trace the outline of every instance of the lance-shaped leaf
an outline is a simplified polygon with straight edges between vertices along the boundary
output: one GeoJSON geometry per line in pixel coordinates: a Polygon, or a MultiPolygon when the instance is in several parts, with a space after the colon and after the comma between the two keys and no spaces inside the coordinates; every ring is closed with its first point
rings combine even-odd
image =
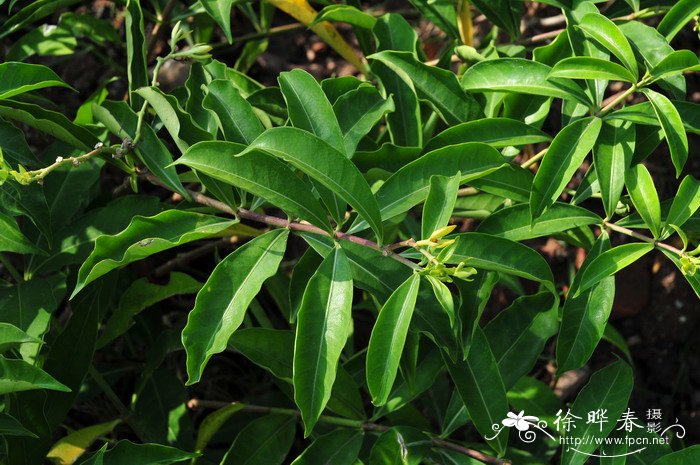
{"type": "Polygon", "coordinates": [[[98,424],[89,426],[76,431],[62,438],[53,445],[47,454],[46,457],[54,463],[60,465],[70,465],[76,462],[97,439],[110,433],[122,421],[118,419],[113,421],[98,424]]]}
{"type": "Polygon", "coordinates": [[[474,0],[474,5],[494,24],[506,30],[512,39],[519,37],[522,11],[522,5],[506,0],[474,0]]]}
{"type": "Polygon", "coordinates": [[[374,405],[380,406],[386,403],[395,379],[411,319],[415,306],[420,283],[420,275],[412,274],[391,296],[386,302],[380,311],[371,335],[367,351],[366,368],[367,385],[374,405]]]}
{"type": "Polygon", "coordinates": [[[310,25],[314,25],[322,21],[331,21],[344,22],[360,28],[371,30],[374,26],[377,20],[374,16],[363,11],[353,6],[341,4],[332,4],[323,8],[318,14],[314,20],[310,25]]]}
{"type": "Polygon", "coordinates": [[[49,68],[41,65],[15,62],[7,62],[0,64],[0,99],[7,99],[20,94],[48,87],[71,87],[61,80],[59,76],[49,68]]]}
{"type": "Polygon", "coordinates": [[[221,28],[229,44],[232,42],[231,21],[231,10],[234,3],[240,3],[236,0],[202,0],[200,3],[207,13],[221,28]]]}
{"type": "Polygon", "coordinates": [[[315,465],[322,464],[345,465],[353,465],[357,460],[363,441],[363,432],[350,429],[340,428],[323,435],[319,437],[299,456],[292,462],[292,465],[315,465]]]}
{"type": "Polygon", "coordinates": [[[659,121],[668,144],[673,164],[676,169],[677,176],[679,177],[688,157],[688,142],[687,137],[683,123],[678,111],[668,98],[661,94],[650,89],[642,89],[649,100],[659,121]]]}
{"type": "Polygon", "coordinates": [[[599,184],[604,207],[607,218],[611,218],[614,214],[624,186],[625,172],[630,166],[634,152],[636,137],[636,132],[633,124],[617,120],[606,120],[603,124],[597,141],[593,149],[593,158],[595,171],[599,184]]]}
{"type": "Polygon", "coordinates": [[[475,99],[464,91],[452,72],[419,62],[411,52],[383,51],[367,57],[381,62],[403,79],[409,79],[415,88],[430,101],[438,113],[447,124],[452,125],[478,118],[482,112],[475,99]]]}
{"type": "Polygon", "coordinates": [[[244,144],[249,144],[263,132],[264,128],[249,102],[243,98],[239,90],[228,80],[218,79],[211,82],[207,87],[207,92],[202,102],[202,106],[212,112],[216,119],[219,127],[222,131],[226,141],[244,144]]]}
{"type": "Polygon", "coordinates": [[[187,324],[182,333],[182,341],[187,354],[188,385],[198,382],[206,364],[211,356],[224,350],[228,340],[241,323],[249,304],[258,293],[265,280],[276,273],[285,251],[289,231],[285,229],[277,229],[260,236],[234,251],[218,264],[197,296],[194,308],[189,315],[187,324]]]}
{"type": "Polygon", "coordinates": [[[255,464],[278,465],[282,464],[290,449],[295,435],[296,419],[293,415],[279,414],[271,414],[253,421],[240,431],[232,445],[221,461],[221,465],[255,464]]]}
{"type": "Polygon", "coordinates": [[[139,0],[128,0],[126,4],[125,17],[126,44],[127,56],[127,73],[129,88],[131,94],[130,98],[131,108],[135,110],[139,110],[143,102],[142,98],[133,94],[138,89],[148,85],[147,53],[145,32],[144,31],[144,17],[139,0]]]}
{"type": "Polygon", "coordinates": [[[700,5],[694,0],[679,0],[664,17],[658,27],[658,32],[664,36],[669,43],[681,29],[686,24],[695,16],[700,12],[700,5]]]}
{"type": "Polygon", "coordinates": [[[532,191],[530,197],[530,210],[533,224],[557,199],[583,161],[586,156],[593,146],[597,138],[602,125],[602,120],[594,117],[578,120],[562,129],[553,141],[542,161],[533,182],[532,191]]]}
{"type": "Polygon", "coordinates": [[[0,355],[11,348],[17,347],[25,343],[36,343],[41,344],[41,340],[28,335],[26,332],[11,324],[3,322],[0,322],[0,355]]]}
{"type": "Polygon", "coordinates": [[[583,79],[604,80],[613,80],[634,83],[637,77],[626,68],[616,63],[599,58],[589,57],[572,57],[566,58],[556,63],[549,76],[557,78],[583,79]]]}
{"type": "Polygon", "coordinates": [[[478,232],[500,237],[514,241],[520,241],[538,237],[547,236],[578,227],[601,223],[601,218],[588,210],[571,204],[556,202],[532,225],[528,204],[521,204],[499,210],[489,216],[479,224],[478,232]]]}
{"type": "Polygon", "coordinates": [[[20,230],[14,218],[0,213],[0,252],[4,251],[25,254],[46,254],[45,252],[38,248],[25,237],[20,230]]]}
{"type": "Polygon", "coordinates": [[[350,267],[342,248],[336,247],[323,261],[308,283],[297,316],[297,324],[294,354],[294,369],[293,380],[295,401],[300,410],[305,427],[305,436],[310,434],[331,395],[331,391],[336,377],[336,368],[343,348],[351,331],[352,321],[351,313],[353,286],[350,267]]]}
{"type": "Polygon", "coordinates": [[[276,158],[261,152],[251,152],[239,155],[246,147],[236,143],[217,141],[199,143],[191,147],[176,163],[186,165],[217,180],[225,182],[245,190],[270,202],[292,216],[304,219],[327,230],[331,229],[328,217],[308,186],[290,170],[288,166],[276,158]]]}
{"type": "MultiPolygon", "coordinates": [[[[588,412],[595,411],[599,409],[605,410],[608,418],[613,419],[618,419],[625,409],[633,387],[633,377],[632,370],[623,360],[619,360],[593,374],[589,382],[580,392],[571,407],[571,412],[581,418],[585,418],[588,412]]],[[[572,428],[566,436],[574,443],[579,444],[575,451],[571,448],[564,448],[561,461],[562,465],[583,465],[588,459],[588,455],[592,453],[599,447],[595,440],[582,440],[582,438],[605,438],[616,426],[615,420],[601,424],[581,421],[576,428],[572,428]]]]}
{"type": "Polygon", "coordinates": [[[43,370],[23,360],[14,359],[10,359],[0,356],[0,395],[16,392],[40,389],[45,389],[69,392],[69,388],[55,379],[43,370]]]}
{"type": "Polygon", "coordinates": [[[550,387],[537,379],[527,376],[521,378],[507,393],[508,402],[517,411],[524,411],[529,415],[533,415],[545,421],[550,425],[555,421],[557,412],[564,407],[562,402],[554,393],[550,387]]]}
{"type": "Polygon", "coordinates": [[[384,99],[374,87],[365,85],[350,91],[338,98],[334,104],[333,109],[337,117],[343,136],[345,151],[349,156],[353,155],[359,142],[379,121],[386,113],[393,112],[395,108],[392,96],[384,99]]]}
{"type": "Polygon", "coordinates": [[[457,240],[454,244],[444,249],[437,258],[444,263],[457,264],[464,262],[469,266],[485,270],[502,272],[542,283],[547,289],[554,293],[555,289],[551,269],[542,256],[532,249],[520,243],[497,237],[479,233],[464,233],[448,237],[457,240]]]}
{"type": "Polygon", "coordinates": [[[508,430],[503,430],[496,436],[491,426],[499,423],[505,418],[508,411],[508,405],[505,388],[500,374],[498,365],[490,347],[489,342],[483,331],[477,327],[474,334],[474,339],[466,360],[453,363],[444,357],[449,373],[475,427],[490,446],[500,455],[505,452],[508,440],[508,430]]]}
{"type": "Polygon", "coordinates": [[[458,172],[455,176],[450,177],[440,176],[434,176],[430,178],[430,188],[424,205],[421,232],[421,239],[427,239],[435,231],[446,226],[452,215],[457,197],[461,173],[458,172]]]}
{"type": "Polygon", "coordinates": [[[507,118],[487,118],[466,122],[450,127],[434,137],[427,144],[422,152],[427,153],[442,147],[468,142],[481,142],[498,149],[510,146],[516,146],[546,142],[551,139],[547,134],[534,127],[519,121],[507,118]]]}
{"type": "Polygon", "coordinates": [[[462,87],[471,92],[508,92],[530,94],[573,100],[587,106],[591,103],[581,87],[573,81],[563,78],[555,78],[547,79],[552,68],[544,64],[520,58],[502,58],[504,59],[482,61],[471,67],[464,74],[461,81],[462,87]]]}
{"type": "Polygon", "coordinates": [[[655,238],[659,237],[661,229],[661,215],[659,199],[651,175],[646,167],[640,163],[632,167],[625,172],[625,183],[631,199],[636,209],[655,238]]]}
{"type": "Polygon", "coordinates": [[[198,429],[194,450],[201,453],[206,447],[209,442],[217,432],[225,423],[230,417],[244,408],[245,404],[235,402],[220,408],[209,414],[203,419],[198,429]]]}
{"type": "Polygon", "coordinates": [[[354,164],[340,152],[312,134],[300,129],[287,127],[279,127],[267,130],[250,145],[241,155],[254,150],[261,150],[287,161],[300,170],[351,205],[368,223],[380,242],[382,237],[381,217],[377,203],[366,181],[354,164]]]}
{"type": "MultiPolygon", "coordinates": [[[[141,129],[141,140],[135,150],[149,170],[165,184],[173,190],[188,198],[190,198],[179,179],[175,168],[169,165],[173,162],[173,157],[163,143],[157,136],[151,126],[144,124],[141,129]]],[[[94,117],[100,122],[105,125],[110,132],[123,139],[128,138],[132,140],[135,138],[138,121],[138,116],[124,101],[104,101],[100,107],[94,106],[93,111],[94,117]]]]}
{"type": "Polygon", "coordinates": [[[680,185],[677,193],[674,198],[665,221],[665,225],[662,240],[672,234],[672,230],[668,225],[673,225],[677,227],[682,227],[691,216],[693,216],[700,206],[700,182],[692,176],[688,175],[683,180],[680,185]]]}
{"type": "Polygon", "coordinates": [[[633,263],[647,253],[654,249],[654,245],[650,243],[631,243],[618,246],[603,253],[594,260],[582,273],[579,287],[574,296],[575,297],[607,277],[612,275],[633,263]]]}
{"type": "Polygon", "coordinates": [[[697,55],[689,50],[678,50],[670,53],[650,70],[650,73],[654,81],[678,74],[688,71],[696,71],[700,69],[697,55]]]}
{"type": "MultiPolygon", "coordinates": [[[[459,172],[461,173],[460,184],[482,177],[506,165],[505,159],[493,148],[483,143],[465,143],[444,147],[433,151],[406,165],[394,174],[381,186],[376,195],[382,219],[386,220],[406,211],[425,200],[430,187],[430,180],[432,176],[453,176],[459,172]]],[[[350,229],[351,233],[363,230],[367,227],[365,221],[357,220],[350,229]]]]}
{"type": "Polygon", "coordinates": [[[36,437],[36,435],[27,429],[17,420],[13,417],[5,413],[0,413],[0,435],[7,436],[23,436],[36,437]]]}
{"type": "Polygon", "coordinates": [[[226,235],[228,229],[235,225],[238,221],[225,219],[214,216],[177,210],[169,210],[152,217],[136,216],[126,229],[115,235],[100,235],[95,241],[95,248],[80,268],[76,285],[71,298],[91,282],[110,271],[164,250],[195,240],[220,235],[226,235]]]}
{"type": "Polygon", "coordinates": [[[108,450],[106,445],[80,465],[171,465],[172,463],[181,462],[195,458],[197,454],[180,450],[176,448],[154,443],[138,444],[132,442],[128,440],[120,440],[112,448],[108,450]]]}
{"type": "Polygon", "coordinates": [[[638,75],[638,68],[634,52],[630,44],[625,36],[615,23],[606,17],[598,13],[589,13],[582,17],[577,26],[584,31],[589,36],[599,43],[617,57],[620,61],[633,75],[635,79],[638,75]]]}

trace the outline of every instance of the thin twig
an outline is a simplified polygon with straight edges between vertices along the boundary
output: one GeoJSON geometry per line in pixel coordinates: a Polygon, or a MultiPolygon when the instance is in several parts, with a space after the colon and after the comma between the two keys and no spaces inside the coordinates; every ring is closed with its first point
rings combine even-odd
{"type": "Polygon", "coordinates": [[[4,254],[0,253],[0,262],[4,267],[5,269],[12,277],[18,283],[23,281],[22,277],[20,274],[8,258],[4,254]]]}
{"type": "Polygon", "coordinates": [[[683,255],[683,251],[672,246],[636,232],[628,228],[622,227],[613,223],[605,221],[604,225],[611,230],[624,234],[637,239],[644,242],[654,245],[656,247],[664,249],[679,255],[679,256],[683,255]]]}

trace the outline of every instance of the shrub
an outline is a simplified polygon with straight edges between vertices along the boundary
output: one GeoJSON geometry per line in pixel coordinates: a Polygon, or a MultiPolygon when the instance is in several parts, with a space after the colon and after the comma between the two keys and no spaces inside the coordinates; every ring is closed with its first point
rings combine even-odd
{"type": "Polygon", "coordinates": [[[687,135],[700,133],[700,106],[686,99],[686,73],[699,70],[695,33],[685,26],[700,13],[698,1],[661,2],[521,1],[410,1],[418,15],[441,30],[440,53],[432,62],[413,25],[398,13],[360,8],[360,1],[326,5],[319,13],[303,0],[120,3],[98,17],[64,2],[11,3],[0,32],[8,51],[0,68],[0,253],[3,280],[0,289],[3,411],[0,415],[7,463],[151,464],[185,462],[233,464],[453,464],[490,463],[581,465],[601,455],[600,463],[687,464],[700,462],[700,449],[683,444],[684,427],[655,413],[634,412],[627,406],[634,387],[632,359],[623,337],[608,322],[615,294],[615,274],[650,253],[671,262],[700,296],[700,183],[694,176],[687,135]],[[317,79],[302,69],[280,72],[274,85],[262,85],[248,73],[275,33],[295,27],[271,25],[277,8],[309,27],[360,75],[317,79]],[[661,146],[667,153],[659,162],[673,172],[674,194],[662,202],[645,160],[661,146]],[[99,86],[73,93],[66,65],[101,74],[99,86]],[[541,253],[546,238],[565,251],[585,251],[585,258],[565,265],[541,253]],[[187,80],[180,86],[160,86],[161,70],[178,62],[189,64],[187,80]],[[562,29],[541,33],[520,24],[526,7],[528,21],[559,22],[562,29]],[[562,379],[584,380],[587,366],[598,368],[586,383],[561,392],[562,379]],[[254,30],[238,38],[236,27],[254,30]],[[362,54],[344,38],[352,35],[362,54]]]}

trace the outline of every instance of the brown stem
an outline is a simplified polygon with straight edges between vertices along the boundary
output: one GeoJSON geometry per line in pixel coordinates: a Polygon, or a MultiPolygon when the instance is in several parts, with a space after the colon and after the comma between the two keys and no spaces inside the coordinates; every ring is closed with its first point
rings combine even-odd
{"type": "Polygon", "coordinates": [[[606,221],[605,220],[604,224],[608,229],[624,234],[637,239],[644,242],[649,243],[653,245],[658,248],[664,249],[672,252],[681,256],[684,252],[672,246],[636,232],[628,228],[622,227],[606,221]]]}

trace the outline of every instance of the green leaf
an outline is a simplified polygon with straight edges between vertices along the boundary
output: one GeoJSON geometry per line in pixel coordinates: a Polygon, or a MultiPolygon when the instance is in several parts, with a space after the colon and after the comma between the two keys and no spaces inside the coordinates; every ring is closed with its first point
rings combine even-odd
{"type": "Polygon", "coordinates": [[[322,21],[329,21],[344,22],[360,28],[370,30],[375,26],[377,19],[373,16],[353,6],[340,4],[333,4],[325,7],[320,11],[314,20],[309,26],[312,26],[322,21]]]}
{"type": "Polygon", "coordinates": [[[484,273],[478,273],[471,281],[457,280],[454,282],[459,291],[461,301],[458,314],[461,325],[461,342],[463,358],[466,357],[471,346],[475,329],[479,324],[480,320],[494,288],[500,278],[498,273],[494,272],[488,272],[484,273]]]}
{"type": "Polygon", "coordinates": [[[190,146],[198,142],[212,139],[212,135],[194,123],[190,115],[183,110],[175,96],[171,94],[166,94],[156,87],[144,87],[137,90],[136,93],[145,99],[153,109],[165,128],[171,136],[180,151],[184,153],[190,146]]]}
{"type": "Polygon", "coordinates": [[[695,0],[679,0],[664,17],[660,24],[658,26],[658,32],[664,36],[669,43],[682,28],[686,24],[695,16],[700,12],[700,6],[695,0]]]}
{"type": "Polygon", "coordinates": [[[322,464],[345,465],[353,465],[358,457],[363,441],[363,432],[350,429],[340,428],[323,435],[319,437],[299,456],[292,462],[292,465],[315,465],[322,464]]]}
{"type": "Polygon", "coordinates": [[[318,268],[322,262],[323,258],[311,248],[308,248],[295,264],[289,284],[290,322],[292,323],[296,321],[296,316],[298,312],[308,281],[318,268]]]}
{"type": "Polygon", "coordinates": [[[689,50],[679,50],[669,54],[649,71],[654,81],[685,72],[686,71],[696,71],[700,69],[697,55],[689,50]]]}
{"type": "Polygon", "coordinates": [[[125,15],[126,46],[127,56],[127,75],[130,94],[130,104],[132,109],[139,110],[143,103],[143,99],[134,95],[135,90],[148,85],[147,53],[145,32],[144,31],[144,17],[139,0],[127,0],[126,4],[125,15]]]}
{"type": "Polygon", "coordinates": [[[475,0],[473,3],[493,24],[506,30],[512,39],[517,38],[520,34],[520,27],[522,12],[522,6],[517,3],[506,0],[475,0]]]}
{"type": "Polygon", "coordinates": [[[296,428],[296,419],[293,415],[277,414],[271,414],[250,422],[236,437],[234,442],[221,461],[221,465],[247,464],[256,465],[278,465],[282,464],[292,445],[296,428]]]}
{"type": "Polygon", "coordinates": [[[452,0],[409,0],[420,13],[422,17],[434,24],[444,32],[451,38],[459,38],[459,33],[457,23],[457,16],[452,0]]]}
{"type": "Polygon", "coordinates": [[[505,118],[488,118],[459,124],[445,130],[428,141],[422,152],[426,153],[450,145],[455,145],[466,142],[481,142],[489,145],[497,149],[507,147],[547,142],[552,139],[545,133],[534,127],[516,120],[505,118]]]}
{"type": "Polygon", "coordinates": [[[293,126],[308,131],[327,143],[337,151],[349,156],[345,151],[345,146],[342,133],[333,109],[331,105],[317,81],[307,72],[298,68],[291,71],[280,73],[278,80],[287,105],[290,120],[293,126]]]}
{"type": "MultiPolygon", "coordinates": [[[[441,148],[431,152],[406,165],[390,177],[379,189],[376,193],[376,197],[382,220],[386,220],[405,212],[426,199],[430,186],[430,180],[432,176],[453,176],[459,172],[461,173],[460,184],[466,183],[493,172],[499,168],[506,165],[505,159],[494,149],[486,144],[478,143],[462,143],[441,148]]],[[[350,229],[350,233],[361,231],[367,227],[364,221],[357,220],[350,229]]]]}
{"type": "Polygon", "coordinates": [[[106,445],[86,462],[82,462],[81,465],[169,465],[176,462],[181,462],[192,459],[198,455],[194,453],[185,452],[175,448],[163,445],[150,443],[144,444],[137,444],[127,440],[120,440],[110,449],[105,451],[106,445]]]}
{"type": "Polygon", "coordinates": [[[23,360],[10,359],[0,356],[0,395],[23,391],[38,389],[45,389],[69,392],[69,388],[55,379],[43,370],[30,364],[23,360]]]}
{"type": "Polygon", "coordinates": [[[366,181],[353,163],[340,152],[312,134],[296,128],[280,127],[267,130],[250,145],[241,155],[254,150],[261,150],[287,161],[297,168],[347,202],[368,222],[380,242],[382,237],[381,217],[377,203],[366,181]]]}
{"type": "Polygon", "coordinates": [[[625,183],[631,199],[636,209],[655,238],[659,238],[661,231],[661,215],[659,198],[655,188],[653,180],[647,168],[641,164],[637,164],[628,169],[625,173],[625,183]]]}
{"type": "Polygon", "coordinates": [[[653,465],[681,465],[696,462],[700,459],[700,445],[694,445],[672,453],[660,458],[653,462],[653,465]]]}
{"type": "Polygon", "coordinates": [[[368,389],[372,397],[373,404],[379,406],[385,404],[391,391],[397,372],[401,355],[416,302],[420,281],[419,275],[413,273],[402,285],[397,288],[381,309],[371,334],[367,352],[366,373],[368,389]]]}
{"type": "Polygon", "coordinates": [[[240,0],[201,0],[201,4],[208,14],[222,29],[229,44],[232,43],[231,20],[231,10],[234,3],[239,3],[240,0]]]}
{"type": "Polygon", "coordinates": [[[112,421],[89,426],[78,430],[62,438],[53,445],[45,457],[57,465],[69,465],[75,463],[98,438],[108,435],[122,421],[118,419],[112,421]]]}
{"type": "Polygon", "coordinates": [[[455,176],[450,177],[440,176],[432,176],[430,179],[430,186],[423,210],[421,233],[421,239],[427,239],[435,231],[446,226],[452,215],[457,197],[461,173],[458,172],[455,176]]]}
{"type": "MultiPolygon", "coordinates": [[[[135,150],[147,168],[167,186],[184,197],[189,199],[189,195],[180,181],[174,167],[169,166],[174,159],[168,150],[149,125],[144,124],[141,129],[141,139],[135,150]]],[[[124,101],[104,101],[102,105],[93,107],[94,118],[106,126],[109,131],[122,139],[127,138],[135,140],[138,117],[124,101]]]]}
{"type": "Polygon", "coordinates": [[[191,147],[176,163],[185,165],[207,175],[245,190],[270,202],[292,216],[304,219],[329,231],[331,227],[326,214],[306,183],[299,179],[288,166],[274,157],[258,152],[241,153],[244,147],[236,143],[217,141],[199,143],[191,147]]]}
{"type": "Polygon", "coordinates": [[[43,251],[30,242],[21,232],[14,218],[0,213],[0,252],[13,252],[23,254],[41,254],[46,255],[46,252],[43,251]]]}
{"type": "Polygon", "coordinates": [[[19,62],[24,61],[35,55],[42,56],[64,56],[73,54],[77,46],[77,42],[76,37],[73,32],[61,24],[57,25],[44,24],[29,32],[14,42],[7,52],[6,59],[12,62],[19,62]]]}
{"type": "Polygon", "coordinates": [[[379,61],[397,74],[406,83],[411,82],[418,92],[430,101],[436,111],[447,124],[452,125],[478,118],[481,114],[481,110],[475,99],[463,90],[453,73],[442,69],[419,62],[411,52],[383,51],[369,56],[368,59],[379,61]]]}
{"type": "Polygon", "coordinates": [[[555,291],[551,269],[543,257],[530,248],[519,243],[505,239],[480,233],[464,233],[449,237],[457,240],[454,244],[444,249],[437,258],[447,264],[458,264],[462,262],[479,269],[502,272],[542,283],[547,289],[554,293],[555,291]]]}
{"type": "Polygon", "coordinates": [[[5,63],[0,63],[0,99],[7,99],[28,92],[48,87],[64,87],[72,89],[69,85],[62,81],[58,75],[49,68],[41,65],[14,62],[10,61],[5,63]]]}
{"type": "Polygon", "coordinates": [[[603,253],[595,259],[591,263],[582,273],[579,287],[573,297],[576,297],[602,280],[616,273],[625,267],[633,263],[647,253],[654,249],[654,245],[650,243],[630,243],[622,245],[616,247],[603,253]]]}
{"type": "Polygon", "coordinates": [[[25,332],[17,327],[11,324],[3,322],[0,322],[0,354],[1,354],[12,348],[18,347],[25,343],[37,343],[41,344],[41,340],[34,337],[30,336],[25,332]]]}
{"type": "Polygon", "coordinates": [[[491,425],[499,424],[505,418],[508,411],[508,403],[504,386],[495,357],[491,350],[489,342],[483,331],[477,327],[474,335],[474,339],[466,360],[452,363],[445,358],[445,363],[452,379],[465,405],[470,418],[476,429],[482,437],[487,438],[486,442],[501,456],[506,450],[508,438],[508,430],[503,431],[494,438],[494,432],[491,425]]]}
{"type": "Polygon", "coordinates": [[[231,81],[217,79],[208,84],[206,95],[201,105],[212,112],[216,119],[218,126],[222,131],[226,141],[244,144],[249,144],[263,132],[264,128],[249,102],[243,98],[238,90],[231,81]]]}
{"type": "Polygon", "coordinates": [[[372,86],[363,85],[356,89],[350,91],[338,98],[334,104],[333,109],[337,117],[344,140],[345,151],[350,157],[354,154],[358,144],[380,120],[384,115],[395,110],[392,95],[386,99],[382,98],[378,91],[372,86]]]}
{"type": "Polygon", "coordinates": [[[72,146],[85,151],[91,150],[98,141],[94,135],[83,127],[71,123],[63,114],[45,109],[38,105],[22,102],[10,100],[2,100],[0,103],[0,117],[13,120],[27,125],[43,133],[47,134],[72,146]]]}
{"type": "Polygon", "coordinates": [[[638,68],[636,59],[634,53],[630,44],[625,36],[615,23],[603,15],[595,13],[590,13],[583,16],[577,25],[589,36],[599,43],[617,57],[624,66],[632,73],[636,80],[638,73],[638,68]]]}
{"type": "Polygon", "coordinates": [[[213,216],[177,210],[169,210],[152,217],[136,216],[126,229],[115,235],[104,235],[96,238],[94,250],[81,266],[75,288],[71,297],[73,297],[91,282],[110,271],[159,252],[199,239],[231,234],[228,230],[236,224],[237,220],[229,220],[213,216]]]}
{"type": "Polygon", "coordinates": [[[598,58],[590,57],[570,57],[562,60],[556,63],[549,75],[551,77],[559,78],[582,79],[607,80],[612,80],[628,82],[632,83],[636,82],[636,76],[626,68],[613,62],[598,58]]]}
{"type": "Polygon", "coordinates": [[[530,372],[535,365],[550,337],[557,333],[558,325],[558,302],[550,292],[542,292],[537,294],[518,298],[509,307],[502,311],[484,327],[483,332],[489,342],[492,352],[497,364],[505,389],[509,390],[521,377],[530,372]]]}
{"type": "Polygon", "coordinates": [[[624,185],[624,174],[630,166],[634,152],[636,137],[635,127],[630,123],[617,120],[606,120],[603,124],[597,141],[593,148],[593,159],[595,171],[599,182],[602,199],[607,218],[612,218],[617,207],[624,185]]]}
{"type": "Polygon", "coordinates": [[[182,333],[182,341],[187,354],[188,385],[198,382],[206,364],[211,356],[224,350],[228,340],[242,322],[246,311],[250,303],[257,294],[265,280],[276,273],[285,251],[289,231],[285,229],[277,229],[262,235],[237,249],[218,264],[197,296],[194,308],[189,315],[187,324],[182,333]]]}
{"type": "Polygon", "coordinates": [[[600,224],[602,221],[600,217],[586,209],[565,203],[556,202],[543,214],[537,220],[533,226],[528,204],[521,204],[499,210],[489,216],[479,224],[477,232],[500,237],[514,241],[520,241],[540,237],[547,236],[571,229],[594,224],[600,224]]]}
{"type": "Polygon", "coordinates": [[[240,411],[245,407],[245,404],[234,402],[226,406],[222,407],[207,415],[199,426],[194,450],[201,453],[206,447],[209,442],[217,432],[231,416],[240,411]]]}
{"type": "Polygon", "coordinates": [[[524,376],[508,391],[507,396],[508,401],[512,407],[517,411],[522,411],[546,421],[551,425],[556,418],[555,415],[559,410],[563,410],[563,402],[556,396],[551,388],[535,378],[524,376]]]}
{"type": "Polygon", "coordinates": [[[569,79],[559,78],[547,79],[552,68],[544,64],[519,58],[502,58],[504,59],[482,61],[469,68],[462,77],[461,86],[470,92],[511,92],[574,100],[589,107],[591,103],[579,85],[569,79]]]}
{"type": "Polygon", "coordinates": [[[609,422],[601,424],[579,421],[577,427],[572,429],[567,435],[569,441],[577,441],[578,446],[576,451],[570,448],[563,448],[561,461],[562,465],[583,465],[588,459],[588,455],[594,452],[598,447],[595,441],[581,439],[588,437],[604,439],[617,425],[614,419],[618,419],[625,409],[633,386],[633,378],[632,369],[621,359],[594,373],[588,383],[580,392],[571,407],[571,412],[579,417],[586,418],[588,412],[605,409],[609,422]]]}
{"type": "Polygon", "coordinates": [[[21,423],[11,416],[6,413],[0,412],[0,435],[5,436],[25,436],[36,437],[36,435],[21,425],[21,423]]]}
{"type": "Polygon", "coordinates": [[[6,161],[12,162],[16,164],[31,165],[36,164],[37,160],[26,141],[23,131],[11,124],[1,119],[0,120],[0,147],[2,154],[6,161]]]}
{"type": "MultiPolygon", "coordinates": [[[[15,13],[11,14],[0,26],[0,38],[3,38],[31,23],[39,20],[61,9],[79,2],[76,0],[38,0],[28,4],[15,13]]],[[[10,2],[10,7],[14,6],[14,2],[10,2]]]]}
{"type": "Polygon", "coordinates": [[[133,323],[133,318],[145,309],[157,303],[173,296],[198,293],[203,284],[184,273],[172,272],[168,284],[160,285],[150,283],[147,278],[142,278],[135,281],[124,291],[120,298],[118,306],[106,324],[97,344],[97,348],[102,348],[118,337],[126,333],[133,323]]]}
{"type": "Polygon", "coordinates": [[[659,121],[668,144],[671,158],[676,169],[676,175],[679,177],[688,157],[688,142],[687,137],[682,120],[676,108],[667,97],[650,89],[641,89],[649,100],[659,121]]]}
{"type": "Polygon", "coordinates": [[[683,180],[680,185],[671,205],[669,212],[666,218],[664,230],[661,239],[667,238],[672,232],[668,225],[673,225],[681,228],[686,222],[700,207],[700,182],[692,176],[688,175],[683,180]]]}
{"type": "Polygon", "coordinates": [[[530,197],[530,210],[533,223],[555,202],[582,163],[584,159],[595,143],[602,125],[602,120],[594,117],[577,120],[561,130],[554,139],[542,161],[533,182],[532,191],[530,197]]]}
{"type": "Polygon", "coordinates": [[[294,353],[294,399],[300,410],[305,427],[305,437],[310,434],[330,397],[332,388],[336,377],[336,368],[343,348],[351,332],[352,322],[351,310],[353,286],[350,267],[342,248],[337,247],[324,260],[308,282],[297,316],[297,323],[294,353]]]}

